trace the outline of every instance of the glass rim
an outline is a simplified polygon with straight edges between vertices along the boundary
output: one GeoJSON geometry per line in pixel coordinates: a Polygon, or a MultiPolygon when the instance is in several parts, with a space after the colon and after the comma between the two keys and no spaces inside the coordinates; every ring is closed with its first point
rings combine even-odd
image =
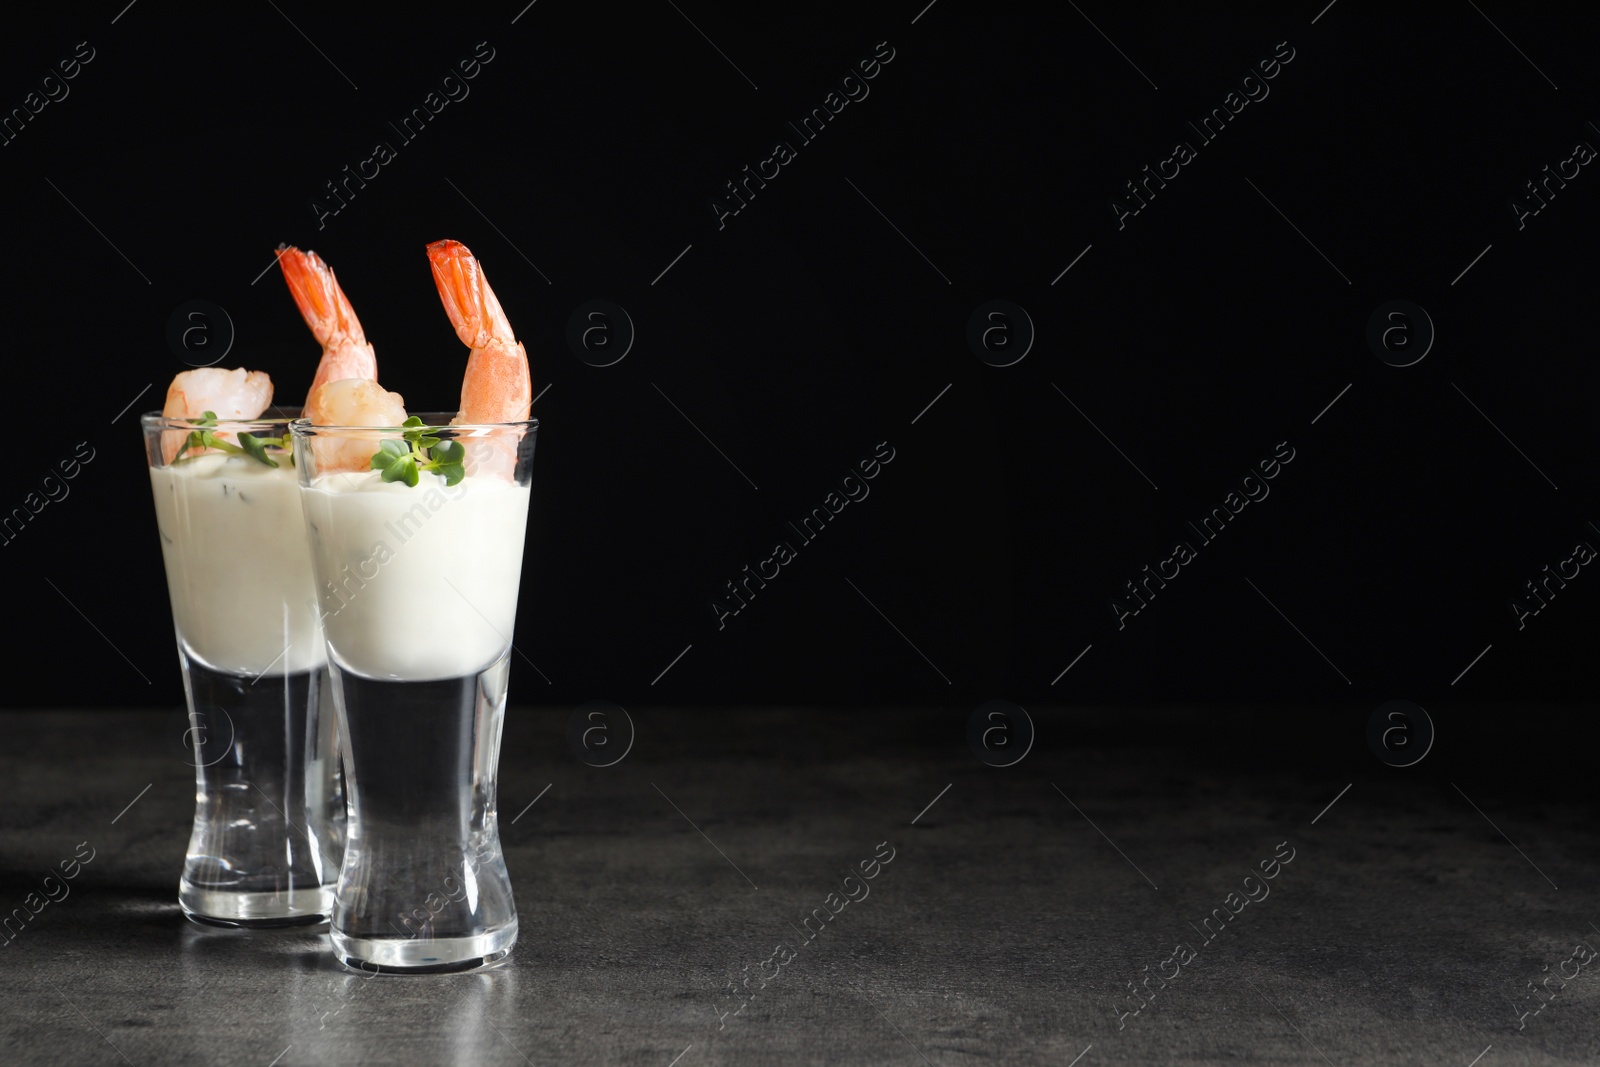
{"type": "Polygon", "coordinates": [[[275,408],[295,413],[274,417],[266,413],[258,417],[233,419],[218,418],[215,423],[203,423],[197,419],[168,416],[159,411],[146,412],[140,416],[141,426],[147,430],[191,431],[204,429],[223,430],[230,432],[255,426],[267,426],[288,425],[300,418],[303,405],[271,405],[275,408]]]}
{"type": "Polygon", "coordinates": [[[537,431],[539,420],[533,417],[524,420],[496,423],[451,423],[457,412],[412,412],[407,416],[423,419],[423,426],[402,426],[325,425],[312,423],[308,418],[300,417],[288,421],[289,430],[297,438],[315,436],[319,434],[333,432],[402,433],[415,430],[458,432],[463,431],[483,431],[521,429],[537,431]]]}

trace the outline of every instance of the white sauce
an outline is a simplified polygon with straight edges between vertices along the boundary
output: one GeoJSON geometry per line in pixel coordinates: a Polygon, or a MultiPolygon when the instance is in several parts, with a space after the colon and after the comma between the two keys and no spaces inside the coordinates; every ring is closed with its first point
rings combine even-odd
{"type": "Polygon", "coordinates": [[[303,671],[322,666],[326,658],[296,473],[285,456],[274,469],[253,459],[213,453],[150,470],[174,622],[181,641],[191,655],[218,671],[256,675],[303,671]]]}
{"type": "Polygon", "coordinates": [[[326,474],[301,490],[315,563],[328,644],[339,667],[367,677],[390,680],[432,680],[480,673],[508,650],[514,624],[530,495],[529,489],[495,477],[471,476],[450,488],[439,475],[421,472],[418,486],[383,482],[378,471],[326,474]]]}

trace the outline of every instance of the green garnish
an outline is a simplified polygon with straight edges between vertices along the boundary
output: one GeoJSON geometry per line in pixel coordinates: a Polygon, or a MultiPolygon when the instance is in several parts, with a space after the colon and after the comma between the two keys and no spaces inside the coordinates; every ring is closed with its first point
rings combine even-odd
{"type": "Polygon", "coordinates": [[[420,471],[436,473],[445,478],[447,486],[454,486],[464,478],[464,446],[455,441],[442,441],[439,437],[431,435],[420,417],[410,416],[402,423],[404,441],[390,439],[382,442],[379,451],[372,456],[370,462],[372,469],[380,471],[384,482],[402,481],[409,487],[418,486],[420,471]]]}
{"type": "Polygon", "coordinates": [[[266,446],[269,441],[276,445],[282,445],[279,438],[259,438],[247,432],[240,432],[239,437],[240,445],[250,456],[267,465],[276,468],[279,464],[266,454],[266,446]]]}
{"type": "MultiPolygon", "coordinates": [[[[278,450],[280,454],[285,454],[293,466],[291,434],[286,434],[281,437],[258,437],[247,432],[239,433],[240,446],[221,439],[209,427],[191,431],[184,445],[174,457],[174,463],[188,450],[216,449],[228,454],[248,456],[270,467],[277,468],[279,463],[266,452],[269,447],[278,450]]],[[[204,428],[217,425],[218,416],[210,410],[203,412],[202,418],[193,421],[204,428]]]]}

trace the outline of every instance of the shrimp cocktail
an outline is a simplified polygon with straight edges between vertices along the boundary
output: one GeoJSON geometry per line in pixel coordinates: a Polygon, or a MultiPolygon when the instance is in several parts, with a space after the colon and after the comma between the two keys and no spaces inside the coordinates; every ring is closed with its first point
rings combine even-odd
{"type": "MultiPolygon", "coordinates": [[[[330,914],[342,849],[344,810],[323,636],[288,429],[293,412],[272,407],[273,383],[264,372],[203,367],[176,375],[161,411],[142,417],[160,539],[189,711],[188,735],[197,772],[196,814],[179,888],[180,906],[194,920],[241,927],[323,922],[330,914]]],[[[313,382],[376,374],[375,358],[330,271],[316,258],[288,248],[280,257],[291,291],[325,351],[313,382]]]]}
{"type": "Polygon", "coordinates": [[[349,811],[347,846],[330,929],[336,954],[347,965],[379,970],[448,971],[479,967],[504,957],[517,939],[517,919],[497,829],[496,780],[537,425],[529,416],[532,393],[527,357],[477,263],[464,245],[445,240],[428,246],[435,284],[457,335],[470,348],[458,412],[408,416],[402,398],[369,378],[330,381],[311,392],[302,418],[292,423],[295,457],[342,733],[349,811]]]}

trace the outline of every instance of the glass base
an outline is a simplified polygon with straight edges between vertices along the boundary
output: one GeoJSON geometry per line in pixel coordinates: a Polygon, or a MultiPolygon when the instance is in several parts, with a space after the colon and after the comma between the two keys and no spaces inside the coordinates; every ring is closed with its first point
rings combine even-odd
{"type": "Polygon", "coordinates": [[[180,656],[190,714],[185,740],[191,742],[196,775],[195,815],[179,886],[179,902],[187,917],[210,925],[258,927],[316,924],[332,916],[335,878],[343,848],[345,805],[336,770],[338,759],[329,675],[323,669],[255,678],[216,670],[193,657],[180,642],[180,656]]]}
{"type": "Polygon", "coordinates": [[[507,926],[475,936],[446,938],[390,938],[374,939],[349,937],[333,929],[330,934],[336,956],[346,966],[369,974],[400,972],[414,974],[450,973],[474,970],[494,965],[506,957],[517,940],[518,923],[514,920],[507,926]]]}
{"type": "Polygon", "coordinates": [[[474,970],[500,961],[516,942],[518,924],[511,886],[498,835],[495,782],[505,702],[509,652],[477,675],[422,681],[395,681],[364,677],[331,659],[350,801],[345,853],[329,932],[337,959],[362,971],[429,973],[474,970]]]}
{"type": "Polygon", "coordinates": [[[254,928],[313,925],[327,921],[333,911],[334,885],[328,885],[315,889],[294,890],[287,893],[269,892],[248,892],[205,888],[181,879],[179,887],[179,901],[184,913],[190,920],[209,925],[254,928]]]}

